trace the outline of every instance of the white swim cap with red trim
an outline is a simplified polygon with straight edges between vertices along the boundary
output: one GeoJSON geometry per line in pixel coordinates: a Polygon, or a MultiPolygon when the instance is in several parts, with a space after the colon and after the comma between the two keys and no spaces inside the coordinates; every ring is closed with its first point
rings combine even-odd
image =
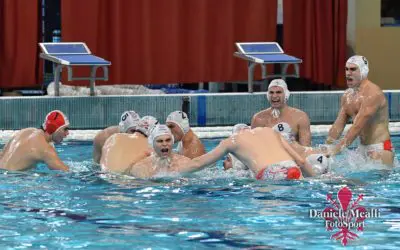
{"type": "Polygon", "coordinates": [[[44,122],[42,126],[45,132],[46,132],[51,135],[60,129],[66,127],[70,125],[69,121],[66,115],[62,112],[58,110],[54,110],[47,114],[44,122]]]}

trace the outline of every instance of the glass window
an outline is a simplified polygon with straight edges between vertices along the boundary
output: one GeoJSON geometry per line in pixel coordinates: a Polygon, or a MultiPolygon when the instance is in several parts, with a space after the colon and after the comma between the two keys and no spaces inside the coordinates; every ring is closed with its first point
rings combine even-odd
{"type": "Polygon", "coordinates": [[[381,26],[400,26],[400,1],[398,0],[381,0],[381,26]]]}

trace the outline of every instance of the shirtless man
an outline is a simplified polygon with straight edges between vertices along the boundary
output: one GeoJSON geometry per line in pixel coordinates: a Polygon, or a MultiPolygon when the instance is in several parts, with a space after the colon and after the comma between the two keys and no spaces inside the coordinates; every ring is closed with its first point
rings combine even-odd
{"type": "Polygon", "coordinates": [[[183,155],[191,159],[205,154],[205,150],[204,146],[201,141],[193,131],[190,127],[188,117],[186,113],[182,111],[174,111],[168,115],[166,120],[166,124],[170,129],[174,137],[175,143],[179,142],[178,147],[178,153],[183,155]]]}
{"type": "Polygon", "coordinates": [[[153,130],[154,134],[154,149],[157,156],[151,156],[143,160],[132,167],[130,174],[142,178],[152,177],[161,171],[157,164],[156,163],[159,159],[163,159],[163,163],[162,171],[179,173],[192,172],[199,170],[214,163],[223,157],[226,153],[231,153],[252,170],[257,179],[279,180],[282,179],[298,179],[303,176],[298,166],[302,166],[302,171],[308,176],[315,176],[312,168],[277,132],[270,128],[257,128],[250,130],[244,130],[221,141],[219,145],[213,150],[206,154],[188,161],[188,158],[177,158],[177,154],[171,154],[173,139],[169,131],[160,132],[158,126],[153,130]]]}
{"type": "Polygon", "coordinates": [[[95,163],[100,163],[101,155],[103,146],[107,139],[112,135],[116,133],[131,133],[131,134],[135,132],[135,127],[139,121],[140,118],[138,114],[134,111],[125,111],[121,116],[120,122],[118,126],[111,126],[97,133],[94,139],[93,144],[93,158],[95,163]]]}
{"type": "MultiPolygon", "coordinates": [[[[248,170],[248,167],[246,166],[239,160],[233,155],[230,153],[229,153],[223,163],[224,170],[227,170],[233,168],[239,170],[248,170]]],[[[240,132],[244,130],[249,130],[252,128],[246,124],[244,124],[240,123],[233,126],[232,131],[232,135],[238,134],[240,132]]]]}
{"type": "Polygon", "coordinates": [[[36,164],[40,162],[47,164],[50,169],[68,171],[69,167],[64,164],[59,158],[55,149],[52,143],[61,143],[64,138],[69,134],[68,130],[69,122],[66,116],[61,111],[55,110],[48,113],[42,126],[42,129],[32,128],[23,129],[16,133],[5,146],[4,149],[0,154],[0,168],[15,171],[26,170],[35,167],[36,164]]]}
{"type": "MultiPolygon", "coordinates": [[[[307,163],[311,165],[316,175],[324,174],[328,172],[330,163],[329,159],[325,156],[326,150],[323,150],[323,148],[316,148],[306,147],[301,145],[297,142],[293,141],[287,141],[299,155],[306,159],[307,163]]],[[[232,154],[228,154],[227,159],[225,160],[223,165],[225,170],[233,168],[240,170],[245,170],[249,168],[246,166],[232,154]]],[[[236,134],[241,133],[244,129],[245,131],[251,128],[245,124],[236,124],[233,128],[232,134],[236,134]]]]}
{"type": "Polygon", "coordinates": [[[168,175],[189,172],[195,171],[195,168],[187,168],[191,163],[190,159],[182,155],[174,153],[172,149],[174,142],[174,137],[171,132],[169,128],[165,125],[156,125],[151,131],[148,142],[154,151],[150,156],[131,166],[130,170],[126,172],[133,176],[140,178],[148,178],[153,177],[159,175],[168,175]]]}
{"type": "Polygon", "coordinates": [[[150,154],[151,150],[148,143],[149,130],[153,128],[158,121],[153,116],[146,116],[141,118],[135,126],[135,131],[133,134],[125,133],[116,133],[110,136],[106,141],[102,149],[102,153],[100,162],[102,170],[105,171],[117,173],[125,173],[129,169],[131,165],[141,160],[150,154]]]}
{"type": "Polygon", "coordinates": [[[271,106],[271,107],[255,114],[252,119],[251,124],[251,128],[262,127],[269,127],[273,128],[289,140],[297,141],[304,146],[311,146],[311,140],[310,121],[308,115],[304,112],[298,109],[288,106],[287,104],[290,94],[285,81],[281,79],[275,79],[269,84],[268,89],[267,98],[271,106]]]}
{"type": "Polygon", "coordinates": [[[334,155],[350,145],[359,135],[360,139],[360,145],[358,150],[367,158],[381,161],[384,165],[393,166],[394,155],[388,125],[389,125],[388,104],[383,92],[379,87],[368,79],[369,65],[365,57],[357,55],[351,57],[347,60],[345,69],[348,88],[341,99],[341,107],[336,120],[329,131],[326,143],[331,144],[340,137],[349,118],[353,118],[353,124],[346,135],[332,148],[329,154],[334,155]]]}

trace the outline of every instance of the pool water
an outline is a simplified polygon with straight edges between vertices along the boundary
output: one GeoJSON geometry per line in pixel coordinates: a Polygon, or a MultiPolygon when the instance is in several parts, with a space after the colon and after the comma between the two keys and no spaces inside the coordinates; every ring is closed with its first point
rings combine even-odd
{"type": "MultiPolygon", "coordinates": [[[[397,167],[393,171],[380,170],[354,160],[350,151],[337,157],[333,165],[333,174],[323,178],[307,179],[303,181],[284,181],[268,183],[254,180],[239,172],[222,170],[222,160],[214,167],[178,179],[140,180],[129,177],[103,173],[92,162],[92,145],[88,142],[68,142],[57,147],[60,156],[73,170],[67,174],[49,170],[42,164],[35,169],[24,172],[12,172],[0,170],[0,249],[210,249],[331,249],[342,248],[341,242],[329,238],[334,233],[326,231],[324,220],[309,217],[310,209],[322,210],[329,205],[326,196],[330,191],[336,195],[339,189],[347,185],[353,193],[353,197],[363,193],[362,205],[369,208],[377,208],[380,212],[380,218],[367,218],[363,232],[356,232],[360,238],[349,242],[347,246],[365,249],[397,249],[400,245],[400,172],[397,167]]],[[[208,151],[216,145],[219,140],[204,140],[208,151]]],[[[399,152],[400,137],[394,135],[393,142],[399,152]]],[[[315,138],[313,144],[321,143],[324,138],[315,138]]]]}

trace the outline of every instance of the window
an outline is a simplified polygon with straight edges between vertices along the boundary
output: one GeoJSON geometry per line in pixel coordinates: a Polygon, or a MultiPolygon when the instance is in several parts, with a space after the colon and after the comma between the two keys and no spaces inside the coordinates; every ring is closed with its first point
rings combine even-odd
{"type": "Polygon", "coordinates": [[[400,26],[400,1],[398,0],[381,0],[381,26],[400,26]]]}

